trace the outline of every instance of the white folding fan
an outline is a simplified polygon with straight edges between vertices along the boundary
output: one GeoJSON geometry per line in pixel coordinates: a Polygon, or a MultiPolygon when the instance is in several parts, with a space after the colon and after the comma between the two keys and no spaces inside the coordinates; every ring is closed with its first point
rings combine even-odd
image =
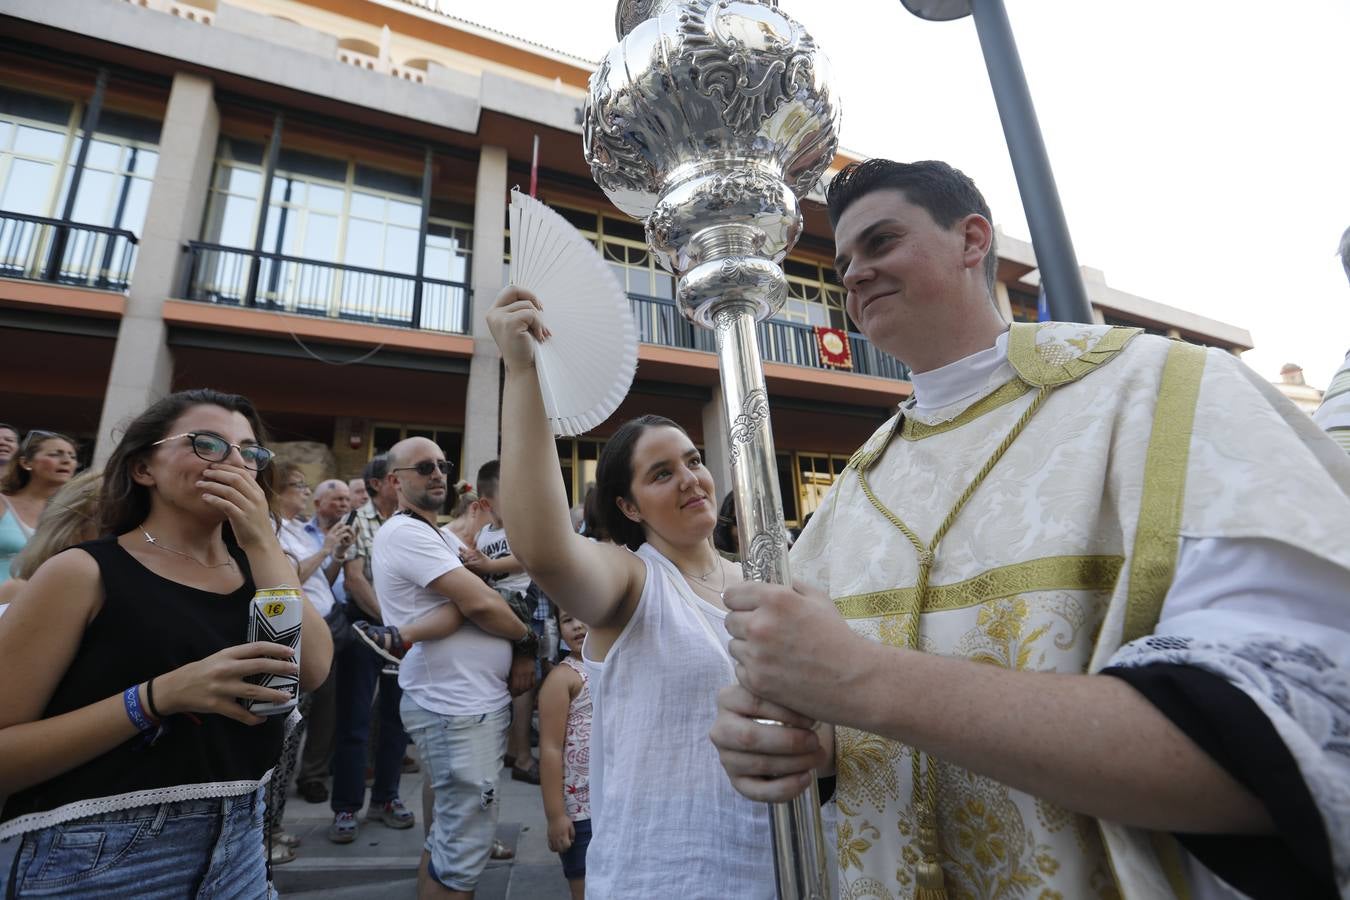
{"type": "Polygon", "coordinates": [[[541,202],[513,188],[510,208],[511,250],[510,282],[535,294],[543,308],[542,317],[552,336],[535,347],[536,368],[544,405],[555,436],[577,436],[601,424],[618,408],[634,380],[637,358],[637,337],[629,299],[591,242],[561,216],[541,202]]]}

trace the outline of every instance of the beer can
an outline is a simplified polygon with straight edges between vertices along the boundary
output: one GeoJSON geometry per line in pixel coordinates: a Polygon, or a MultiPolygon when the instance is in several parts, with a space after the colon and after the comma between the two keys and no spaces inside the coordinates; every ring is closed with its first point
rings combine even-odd
{"type": "MultiPolygon", "coordinates": [[[[258,591],[251,600],[247,642],[266,641],[290,647],[294,650],[293,662],[298,666],[300,662],[300,649],[303,613],[303,595],[293,590],[258,591]]],[[[241,698],[239,703],[258,716],[270,716],[286,714],[297,706],[299,687],[299,674],[286,674],[259,673],[246,677],[246,681],[271,689],[289,692],[291,698],[286,701],[264,701],[241,698]]]]}

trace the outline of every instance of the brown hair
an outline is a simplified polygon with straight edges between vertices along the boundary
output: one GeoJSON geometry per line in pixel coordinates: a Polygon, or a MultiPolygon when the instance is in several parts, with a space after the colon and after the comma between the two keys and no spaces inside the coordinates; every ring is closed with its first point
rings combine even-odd
{"type": "MultiPolygon", "coordinates": [[[[140,525],[149,514],[151,505],[149,488],[136,483],[132,475],[133,466],[153,452],[153,444],[169,435],[169,429],[187,411],[198,406],[214,406],[243,415],[248,422],[258,443],[267,445],[267,432],[252,402],[240,395],[226,393],[207,388],[201,388],[173,393],[155,403],[128,425],[105,467],[103,501],[100,506],[100,534],[118,536],[140,525]]],[[[274,466],[257,471],[255,476],[263,490],[270,510],[275,508],[274,466]]],[[[235,542],[232,530],[226,521],[222,532],[228,544],[235,542]]]]}
{"type": "Polygon", "coordinates": [[[637,441],[647,429],[657,427],[671,427],[688,435],[680,425],[668,418],[655,415],[644,415],[624,423],[604,446],[597,463],[595,504],[597,519],[604,532],[612,542],[637,550],[647,539],[642,525],[629,519],[618,506],[617,501],[620,497],[632,501],[633,462],[632,457],[637,441]]]}
{"type": "Polygon", "coordinates": [[[22,465],[22,461],[30,460],[35,453],[46,443],[52,440],[64,440],[74,448],[78,449],[76,442],[72,438],[60,433],[38,429],[34,429],[29,431],[10,460],[0,482],[0,492],[10,496],[23,489],[31,480],[32,476],[30,471],[22,465]]]}

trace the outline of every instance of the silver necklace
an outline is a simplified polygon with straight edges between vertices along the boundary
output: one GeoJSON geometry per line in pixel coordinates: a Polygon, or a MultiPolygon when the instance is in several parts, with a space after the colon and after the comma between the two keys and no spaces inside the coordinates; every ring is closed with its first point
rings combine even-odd
{"type": "Polygon", "coordinates": [[[709,569],[702,577],[694,575],[685,571],[677,565],[677,569],[688,579],[697,582],[710,591],[714,590],[720,595],[724,592],[726,575],[719,556],[715,560],[713,568],[709,569]],[[721,572],[721,582],[718,588],[714,589],[707,580],[715,569],[721,572]]]}
{"type": "Polygon", "coordinates": [[[146,543],[188,559],[207,569],[215,569],[235,565],[234,560],[229,558],[225,563],[216,564],[209,564],[202,562],[191,555],[161,543],[145,529],[141,528],[146,543]]]}

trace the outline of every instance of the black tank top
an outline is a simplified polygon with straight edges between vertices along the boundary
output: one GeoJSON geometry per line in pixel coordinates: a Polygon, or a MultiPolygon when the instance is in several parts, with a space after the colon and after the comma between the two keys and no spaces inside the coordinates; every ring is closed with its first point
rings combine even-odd
{"type": "MultiPolygon", "coordinates": [[[[103,607],[85,632],[75,657],[59,683],[42,717],[49,718],[90,705],[124,689],[246,641],[250,601],[256,589],[244,553],[234,546],[230,549],[244,576],[244,584],[230,595],[217,594],[177,584],[149,571],[110,537],[81,544],[77,548],[93,556],[99,567],[104,594],[103,607]]],[[[248,726],[220,715],[199,715],[200,726],[181,714],[170,718],[169,729],[153,746],[145,746],[139,736],[76,768],[8,797],[0,821],[53,809],[78,801],[180,785],[257,780],[278,761],[284,737],[284,716],[272,717],[259,726],[248,726]]]]}

